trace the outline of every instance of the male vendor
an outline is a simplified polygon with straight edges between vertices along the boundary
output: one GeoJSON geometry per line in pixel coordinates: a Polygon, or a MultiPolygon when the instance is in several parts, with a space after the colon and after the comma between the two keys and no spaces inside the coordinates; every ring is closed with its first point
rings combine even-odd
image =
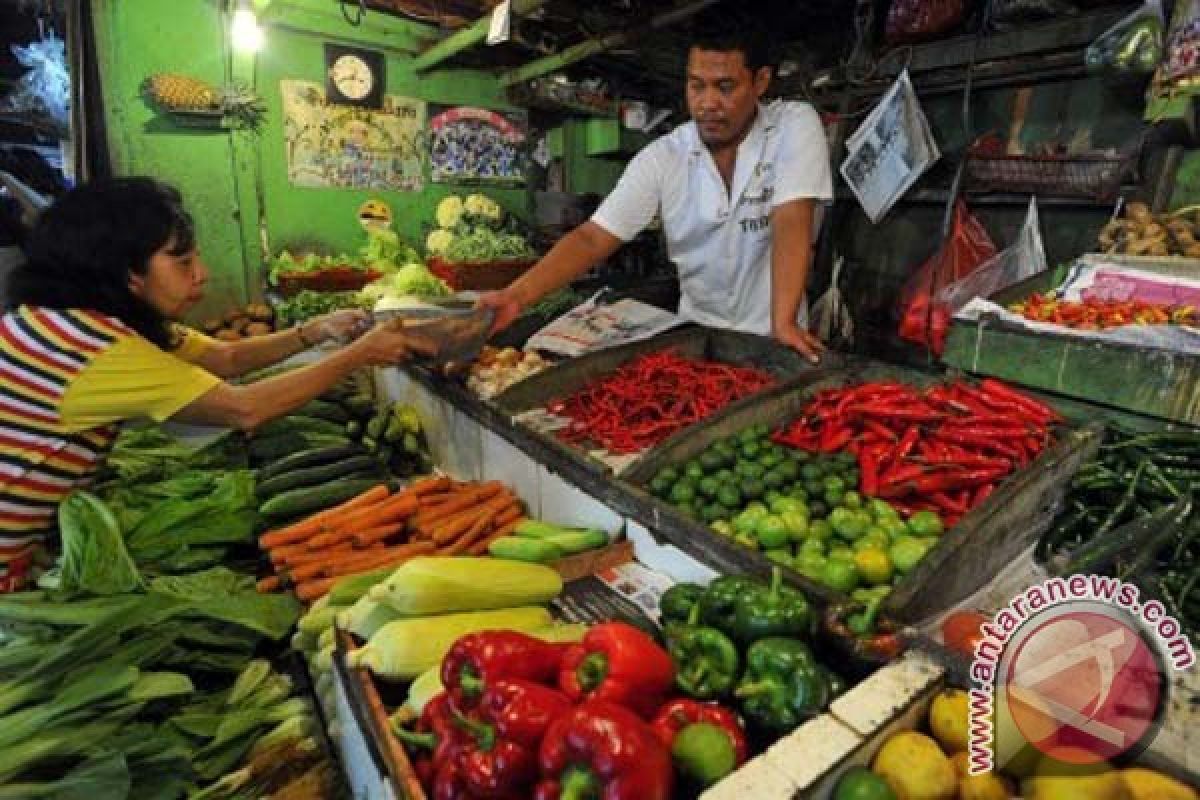
{"type": "Polygon", "coordinates": [[[565,285],[605,259],[660,215],[670,258],[677,265],[681,290],[680,314],[696,323],[771,336],[817,362],[824,346],[807,328],[806,281],[811,258],[816,207],[832,196],[828,149],[819,116],[809,104],[779,101],[761,104],[772,74],[764,38],[755,31],[727,22],[694,35],[688,52],[686,98],[692,120],[653,142],[632,159],[619,182],[590,220],[566,235],[529,271],[504,290],[483,295],[482,302],[497,311],[497,328],[504,328],[527,307],[546,294],[565,285]]]}

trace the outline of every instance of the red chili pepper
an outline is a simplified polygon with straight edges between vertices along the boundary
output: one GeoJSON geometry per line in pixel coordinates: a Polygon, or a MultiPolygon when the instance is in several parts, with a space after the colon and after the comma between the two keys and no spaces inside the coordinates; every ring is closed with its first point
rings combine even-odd
{"type": "Polygon", "coordinates": [[[860,489],[863,494],[869,497],[875,496],[878,490],[879,482],[879,454],[875,448],[867,448],[859,454],[860,478],[860,489]]]}
{"type": "Polygon", "coordinates": [[[881,438],[888,441],[895,442],[899,438],[895,432],[876,420],[872,419],[864,419],[862,422],[864,428],[868,431],[874,432],[881,438]]]}
{"type": "Polygon", "coordinates": [[[964,513],[967,509],[966,504],[960,504],[957,499],[953,498],[944,492],[933,492],[930,497],[934,503],[944,510],[955,513],[964,513]]]}
{"type": "Polygon", "coordinates": [[[707,703],[687,698],[677,698],[664,704],[650,725],[655,733],[668,749],[672,747],[676,735],[684,728],[692,724],[703,722],[714,725],[726,733],[734,750],[736,763],[739,767],[748,759],[748,747],[745,732],[737,715],[729,709],[715,703],[707,703]]]}
{"type": "Polygon", "coordinates": [[[1063,418],[1055,411],[1048,406],[1020,392],[993,378],[985,378],[980,384],[981,391],[986,395],[1008,400],[1036,415],[1054,422],[1061,422],[1063,418]]]}
{"type": "Polygon", "coordinates": [[[1018,460],[1024,460],[1024,454],[1016,448],[986,437],[977,437],[969,434],[940,430],[934,433],[935,438],[953,443],[991,450],[1007,457],[1018,460]]]}
{"type": "Polygon", "coordinates": [[[970,505],[973,508],[979,505],[991,495],[995,489],[995,484],[984,484],[977,488],[971,498],[970,505]]]}
{"type": "Polygon", "coordinates": [[[901,438],[894,454],[894,460],[896,464],[909,456],[917,442],[920,432],[919,428],[914,425],[910,425],[901,438]]]}
{"type": "Polygon", "coordinates": [[[945,419],[946,414],[935,410],[907,407],[897,407],[882,405],[859,405],[852,407],[852,411],[860,414],[912,422],[935,422],[945,419]]]}

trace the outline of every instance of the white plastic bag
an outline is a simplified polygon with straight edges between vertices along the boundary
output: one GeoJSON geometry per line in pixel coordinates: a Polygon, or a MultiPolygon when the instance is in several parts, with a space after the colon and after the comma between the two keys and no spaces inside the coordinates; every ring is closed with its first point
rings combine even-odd
{"type": "Polygon", "coordinates": [[[993,256],[965,277],[944,287],[935,297],[935,301],[947,305],[952,313],[958,311],[977,297],[985,298],[1005,288],[1046,270],[1047,266],[1035,197],[1031,198],[1026,218],[1016,240],[1009,247],[993,256]]]}
{"type": "Polygon", "coordinates": [[[812,329],[823,342],[835,344],[843,348],[847,347],[853,342],[854,324],[839,287],[841,270],[845,259],[839,255],[834,262],[830,286],[813,305],[811,311],[812,329]]]}

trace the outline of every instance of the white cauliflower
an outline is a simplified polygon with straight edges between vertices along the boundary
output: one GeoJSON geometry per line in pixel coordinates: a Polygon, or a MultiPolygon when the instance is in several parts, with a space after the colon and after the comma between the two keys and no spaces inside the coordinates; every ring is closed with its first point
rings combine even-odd
{"type": "Polygon", "coordinates": [[[466,198],[465,205],[466,212],[474,217],[486,219],[495,222],[500,222],[502,215],[502,209],[493,199],[482,194],[471,194],[466,198]]]}
{"type": "Polygon", "coordinates": [[[464,204],[462,198],[457,195],[449,195],[441,200],[436,209],[436,220],[440,228],[451,229],[457,226],[464,212],[464,204]]]}
{"type": "Polygon", "coordinates": [[[431,231],[428,235],[425,242],[426,251],[430,254],[439,255],[444,255],[455,239],[452,231],[442,228],[431,231]]]}

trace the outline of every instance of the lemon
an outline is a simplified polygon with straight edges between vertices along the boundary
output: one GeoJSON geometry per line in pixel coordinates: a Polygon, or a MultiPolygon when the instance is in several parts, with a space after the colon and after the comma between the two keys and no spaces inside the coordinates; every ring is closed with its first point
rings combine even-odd
{"type": "Polygon", "coordinates": [[[1164,774],[1144,768],[1128,768],[1121,772],[1122,779],[1134,800],[1196,800],[1200,795],[1192,788],[1164,774]]]}
{"type": "Polygon", "coordinates": [[[895,734],[885,742],[875,758],[871,768],[886,781],[900,800],[953,800],[957,789],[957,779],[951,762],[932,738],[918,732],[906,731],[895,734]]]}
{"type": "Polygon", "coordinates": [[[933,700],[929,714],[929,725],[934,737],[947,752],[954,753],[967,750],[968,746],[969,713],[967,692],[957,689],[946,689],[938,694],[933,700]]]}
{"type": "Polygon", "coordinates": [[[854,560],[860,575],[866,583],[873,586],[887,583],[891,579],[893,572],[892,565],[887,553],[876,547],[867,547],[855,553],[854,560]]]}
{"type": "Polygon", "coordinates": [[[993,772],[976,775],[970,775],[968,769],[969,757],[967,752],[958,752],[950,758],[959,781],[958,792],[958,800],[1007,800],[1010,796],[1010,788],[1005,780],[993,772]]]}

